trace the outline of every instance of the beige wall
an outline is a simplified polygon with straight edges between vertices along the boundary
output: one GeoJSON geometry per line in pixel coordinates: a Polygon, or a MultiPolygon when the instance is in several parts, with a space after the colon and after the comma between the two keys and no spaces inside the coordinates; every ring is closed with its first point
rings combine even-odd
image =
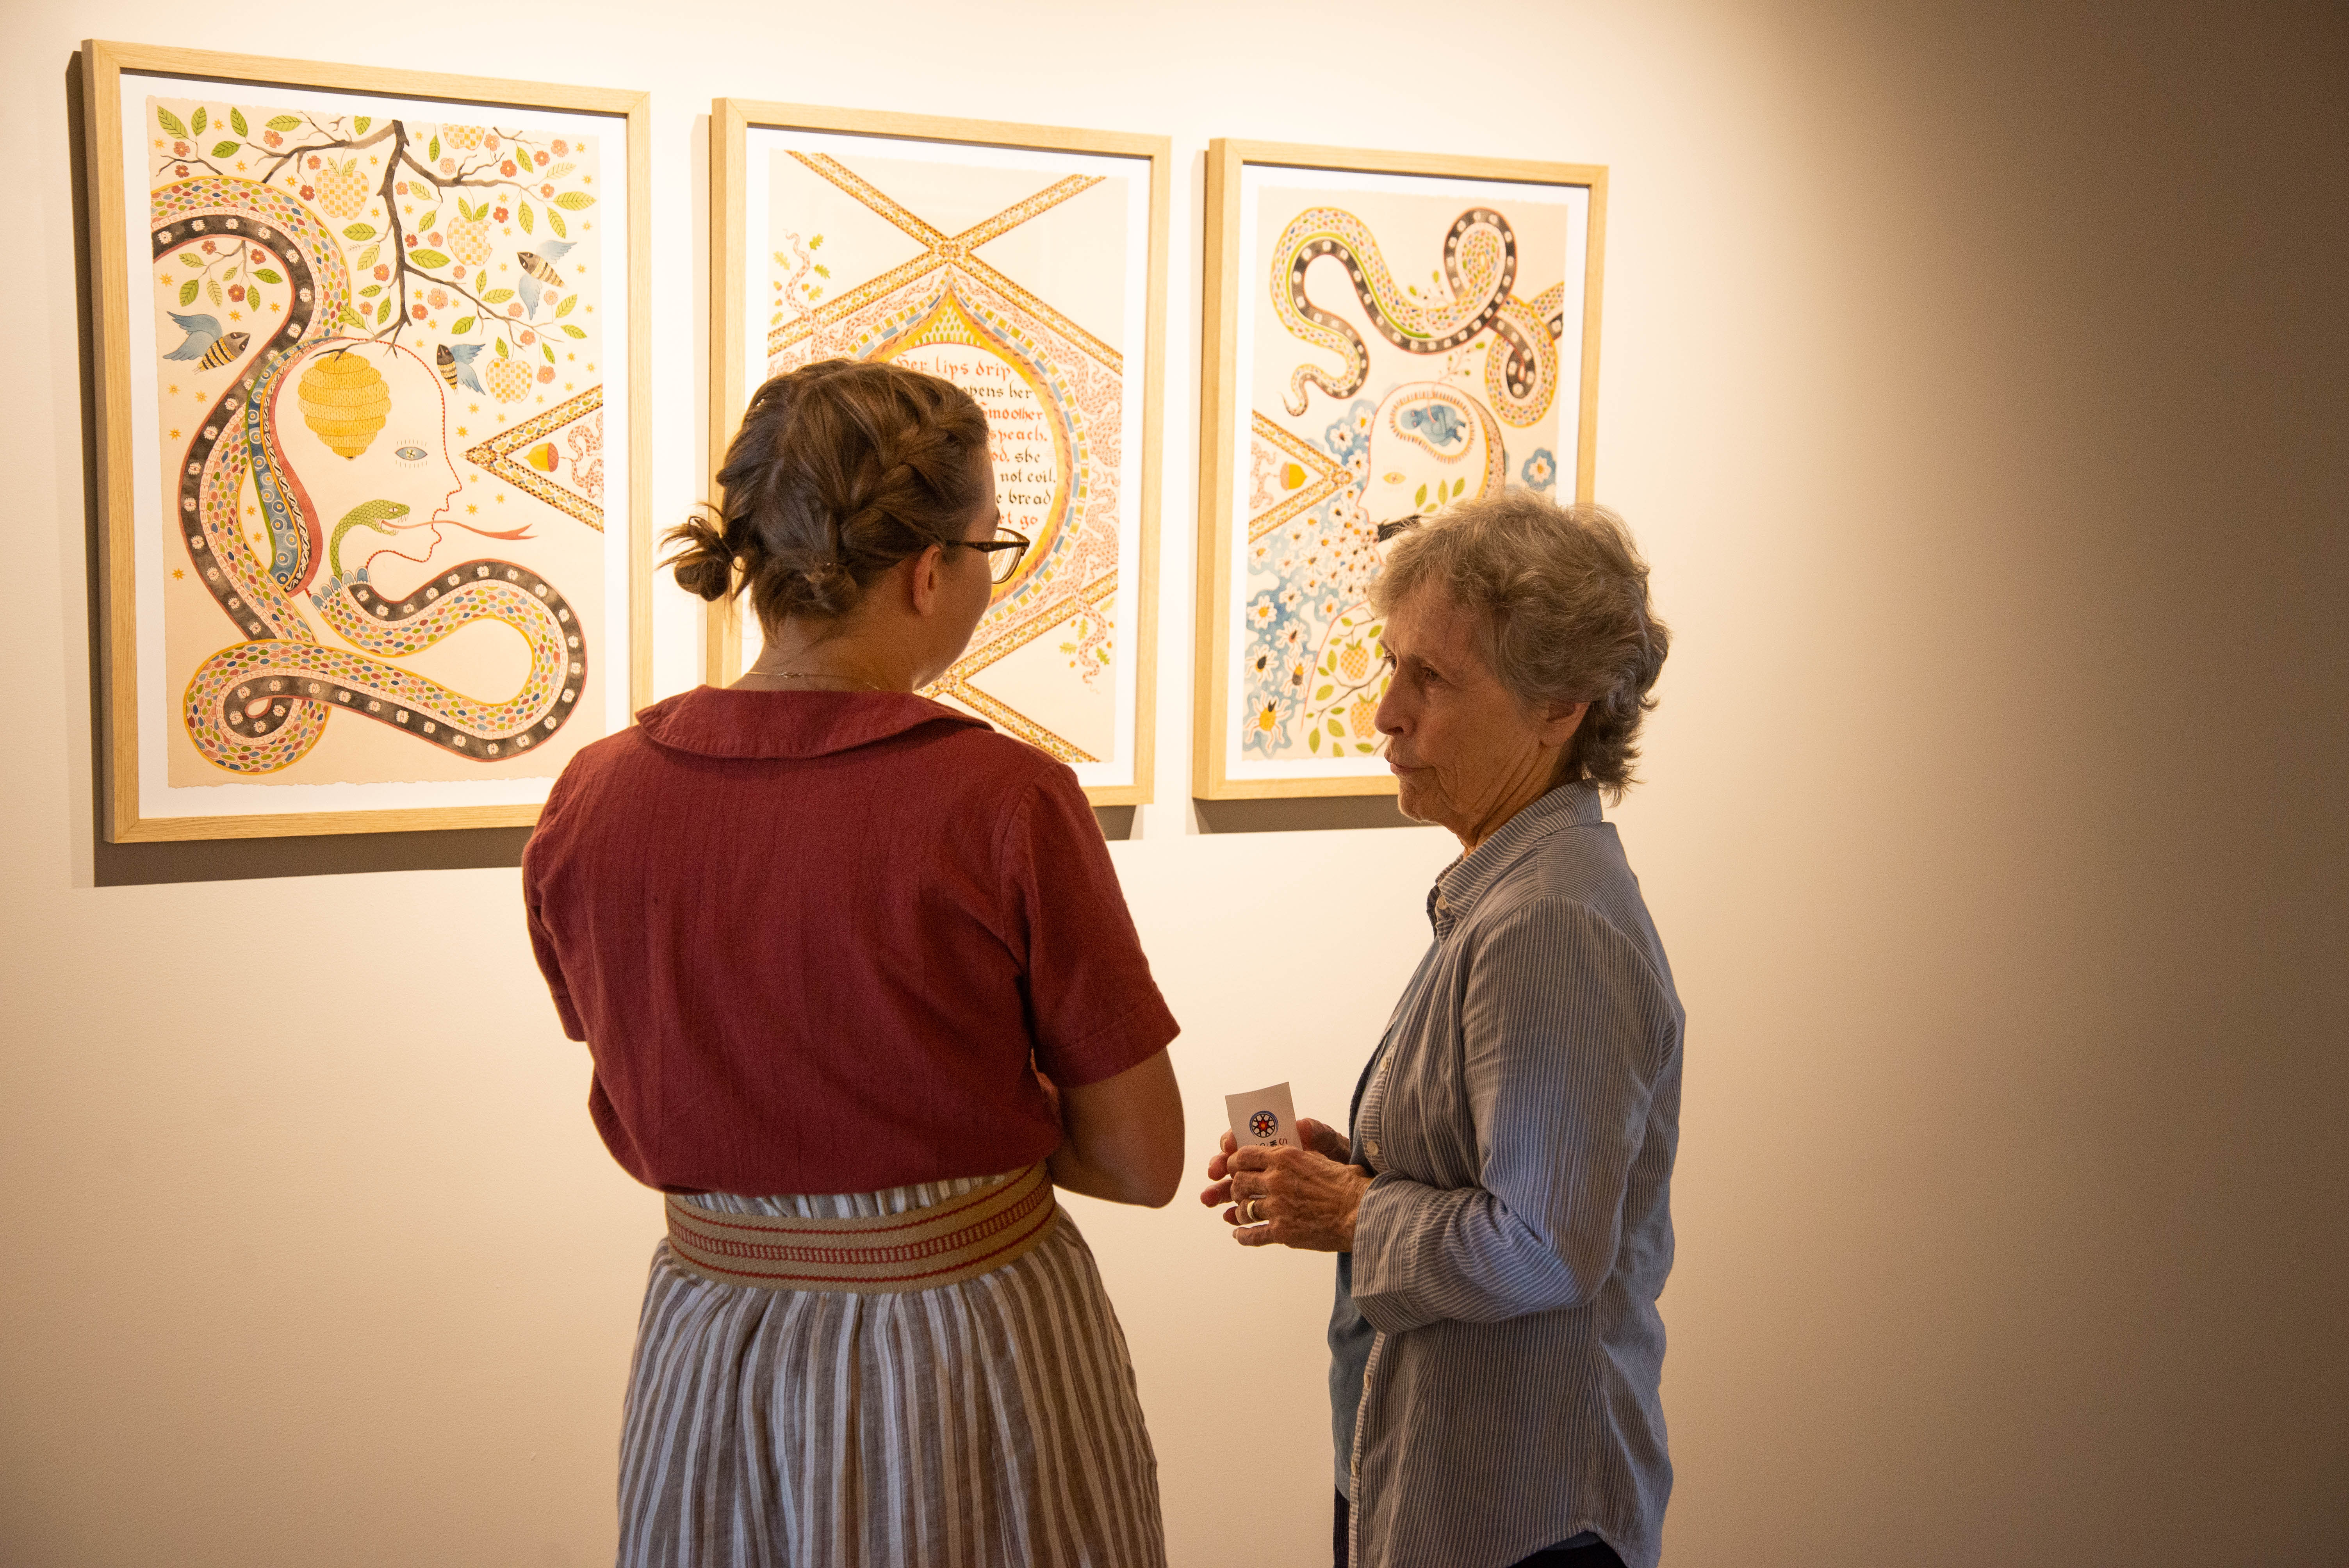
{"type": "MultiPolygon", "coordinates": [[[[664,517],[693,499],[700,439],[703,115],[717,92],[1167,131],[1178,139],[1159,793],[1116,857],[1185,1037],[1177,1048],[1202,1149],[1225,1089],[1291,1076],[1302,1105],[1334,1116],[1423,934],[1416,909],[1448,842],[1429,830],[1208,834],[1185,799],[1199,154],[1214,134],[1599,161],[1613,166],[1598,485],[1640,532],[1677,635],[1642,789],[1619,816],[1675,963],[1692,1021],[1666,1390],[1680,1480],[1666,1532],[1671,1564],[2310,1564],[2349,1563],[2349,900],[2344,900],[2344,393],[2349,38],[2336,7],[1845,6],[1345,4],[1157,7],[720,4],[468,8],[469,63],[429,40],[431,7],[205,8],[134,0],[15,0],[0,33],[0,144],[15,161],[0,425],[11,596],[0,826],[0,1561],[46,1564],[587,1564],[608,1553],[616,1406],[657,1207],[605,1160],[584,1116],[585,1074],[530,971],[507,868],[113,885],[204,866],[241,872],[396,862],[398,847],[281,846],[205,861],[92,845],[84,471],[64,80],[86,35],[648,87],[655,90],[657,494],[664,517]]],[[[1320,1352],[1327,1260],[1239,1253],[1189,1201],[1165,1214],[1081,1210],[1125,1316],[1158,1444],[1174,1561],[1312,1563],[1327,1534],[1320,1352]]],[[[689,679],[691,615],[663,593],[661,684],[689,679]]]]}

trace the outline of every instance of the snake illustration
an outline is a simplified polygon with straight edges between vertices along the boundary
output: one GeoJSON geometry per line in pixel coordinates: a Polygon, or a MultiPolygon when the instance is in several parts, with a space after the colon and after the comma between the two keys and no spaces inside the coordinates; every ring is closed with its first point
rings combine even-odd
{"type": "Polygon", "coordinates": [[[1341,400],[1360,390],[1369,375],[1368,348],[1349,322],[1311,304],[1304,285],[1310,263],[1326,255],[1340,261],[1371,324],[1389,343],[1407,353],[1432,356],[1458,348],[1491,326],[1498,340],[1485,365],[1486,393],[1503,419],[1515,427],[1531,426],[1547,413],[1557,393],[1564,287],[1556,284],[1529,302],[1511,294],[1518,264],[1515,232],[1502,213],[1473,207],[1460,214],[1445,236],[1442,261],[1450,299],[1422,302],[1397,285],[1367,224],[1343,208],[1314,207],[1302,211],[1287,226],[1274,250],[1271,291],[1278,315],[1293,336],[1343,356],[1346,368],[1337,377],[1311,364],[1299,365],[1292,373],[1288,410],[1293,417],[1306,411],[1309,385],[1341,400]]]}
{"type": "Polygon", "coordinates": [[[255,338],[186,450],[178,480],[174,521],[199,578],[245,640],[206,657],[187,683],[181,709],[190,738],[209,762],[238,775],[274,773],[303,757],[320,738],[332,710],[344,707],[464,758],[495,762],[545,740],[577,709],[587,657],[573,609],[538,573],[502,559],[476,559],[448,568],[396,603],[377,593],[363,565],[345,578],[339,558],[344,535],[357,527],[383,531],[408,509],[395,501],[367,502],[344,518],[327,549],[308,496],[278,449],[275,405],[288,371],[304,354],[329,342],[351,294],[349,275],[338,246],[316,219],[292,198],[256,181],[208,175],[156,189],[150,212],[154,257],[206,236],[266,250],[283,264],[291,296],[284,327],[255,338]],[[388,661],[420,653],[467,624],[502,621],[526,640],[531,667],[519,693],[502,703],[479,700],[388,661]],[[249,476],[264,511],[272,555],[264,564],[240,523],[239,506],[249,476]],[[323,645],[293,600],[301,593],[350,649],[323,645]],[[316,582],[324,555],[332,574],[316,582]]]}

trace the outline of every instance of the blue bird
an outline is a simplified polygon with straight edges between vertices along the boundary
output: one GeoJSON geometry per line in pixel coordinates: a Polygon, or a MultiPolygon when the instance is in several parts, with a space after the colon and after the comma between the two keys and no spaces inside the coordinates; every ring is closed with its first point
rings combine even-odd
{"type": "Polygon", "coordinates": [[[1460,438],[1464,424],[1456,410],[1442,402],[1433,402],[1416,407],[1407,407],[1399,414],[1400,426],[1423,429],[1436,447],[1448,447],[1460,438]]]}
{"type": "Polygon", "coordinates": [[[183,329],[187,335],[181,345],[161,357],[173,361],[197,360],[199,368],[213,368],[238,356],[251,339],[249,333],[232,333],[223,337],[220,320],[209,314],[185,315],[169,311],[172,320],[183,329]]]}

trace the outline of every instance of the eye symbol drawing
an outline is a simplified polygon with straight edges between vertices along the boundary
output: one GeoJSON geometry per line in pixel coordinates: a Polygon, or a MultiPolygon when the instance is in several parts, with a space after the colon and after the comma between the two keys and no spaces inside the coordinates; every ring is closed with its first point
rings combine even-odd
{"type": "Polygon", "coordinates": [[[398,448],[395,454],[401,460],[410,462],[421,461],[427,455],[425,449],[419,446],[408,445],[398,448]]]}

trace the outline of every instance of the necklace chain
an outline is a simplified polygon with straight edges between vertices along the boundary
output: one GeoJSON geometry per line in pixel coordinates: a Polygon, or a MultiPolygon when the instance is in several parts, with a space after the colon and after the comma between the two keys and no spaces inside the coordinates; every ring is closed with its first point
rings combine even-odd
{"type": "Polygon", "coordinates": [[[846,681],[876,692],[888,689],[854,676],[829,672],[775,671],[762,670],[755,666],[747,674],[778,679],[798,680],[826,679],[846,681]]]}

